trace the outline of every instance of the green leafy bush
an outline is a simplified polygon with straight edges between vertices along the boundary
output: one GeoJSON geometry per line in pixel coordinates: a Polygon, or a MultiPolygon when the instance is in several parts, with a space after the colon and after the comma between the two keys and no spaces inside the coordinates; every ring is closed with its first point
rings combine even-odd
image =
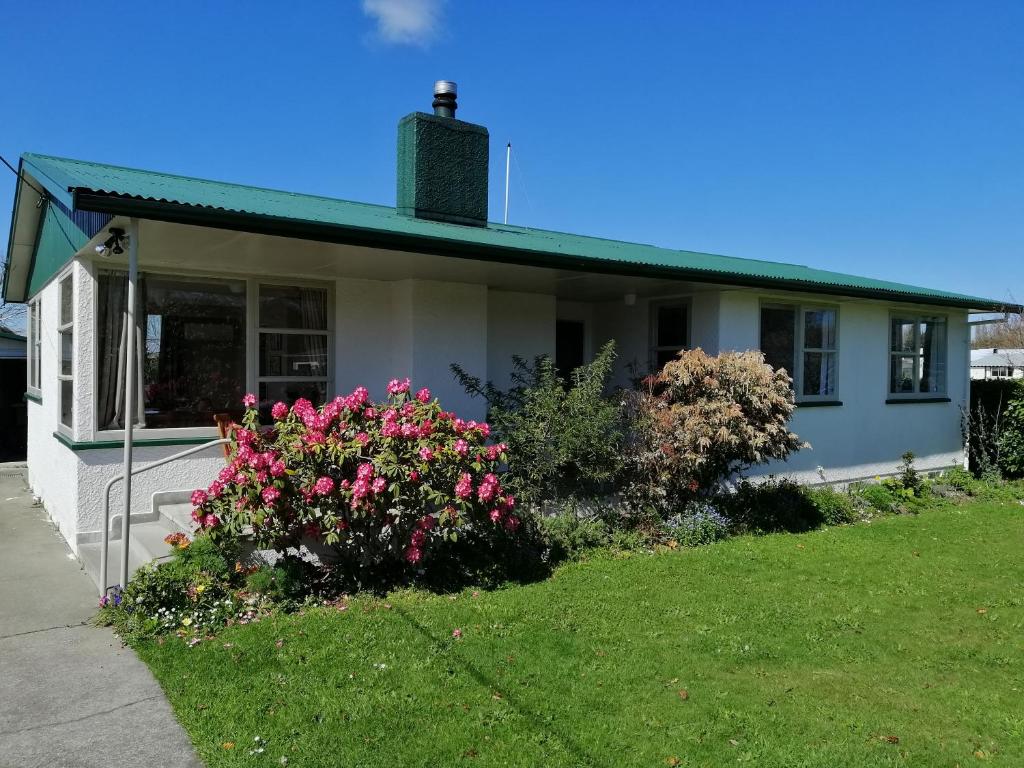
{"type": "Polygon", "coordinates": [[[998,440],[999,454],[998,465],[1005,477],[1012,478],[1024,477],[1024,388],[1018,387],[1018,394],[1016,398],[1010,401],[1007,407],[998,440]]]}
{"type": "Polygon", "coordinates": [[[894,514],[900,510],[900,501],[890,488],[880,483],[856,485],[852,490],[855,496],[872,511],[884,514],[894,514]]]}
{"type": "Polygon", "coordinates": [[[577,559],[587,551],[597,548],[607,546],[611,543],[611,532],[606,522],[600,518],[579,515],[574,509],[570,508],[555,515],[540,518],[541,529],[548,548],[550,561],[554,563],[577,559]]]}
{"type": "Polygon", "coordinates": [[[723,498],[726,514],[735,532],[765,533],[782,531],[801,532],[815,529],[826,522],[822,511],[811,499],[802,486],[789,479],[769,478],[760,482],[741,481],[737,486],[734,493],[723,498]]]}
{"type": "Polygon", "coordinates": [[[470,395],[484,398],[488,406],[488,419],[496,435],[508,448],[506,486],[520,498],[534,504],[565,499],[588,499],[614,492],[622,464],[622,446],[626,437],[618,399],[606,395],[615,357],[614,342],[608,342],[598,353],[593,361],[576,369],[567,381],[560,378],[553,361],[547,356],[536,357],[532,364],[519,357],[513,357],[512,387],[505,392],[468,374],[457,364],[450,366],[456,378],[470,395]]]}
{"type": "Polygon", "coordinates": [[[713,543],[729,536],[730,521],[716,506],[707,500],[692,502],[680,513],[669,518],[666,522],[666,530],[674,540],[684,547],[694,547],[713,543]]]}
{"type": "Polygon", "coordinates": [[[787,427],[795,406],[790,377],[783,371],[776,371],[766,364],[761,352],[725,353],[712,357],[697,348],[683,352],[648,381],[648,390],[634,394],[630,408],[635,436],[631,443],[627,495],[634,505],[662,510],[666,515],[697,498],[708,496],[726,479],[754,465],[785,458],[804,445],[787,427]]]}
{"type": "Polygon", "coordinates": [[[805,488],[804,491],[810,502],[815,506],[824,524],[830,526],[849,524],[855,522],[858,518],[856,507],[849,493],[841,492],[827,486],[813,488],[805,488]]]}

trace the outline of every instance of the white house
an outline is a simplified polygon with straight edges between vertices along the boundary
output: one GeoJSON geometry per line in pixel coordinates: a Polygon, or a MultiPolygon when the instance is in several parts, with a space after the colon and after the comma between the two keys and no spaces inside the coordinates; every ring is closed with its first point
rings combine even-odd
{"type": "MultiPolygon", "coordinates": [[[[243,392],[254,391],[263,406],[305,395],[317,402],[365,383],[376,396],[394,375],[431,387],[445,406],[473,418],[484,418],[483,403],[466,397],[449,372],[451,362],[498,384],[508,382],[512,355],[552,355],[563,369],[583,362],[608,338],[618,341],[617,383],[625,386],[687,346],[711,351],[762,349],[770,364],[792,371],[798,405],[792,428],[814,447],[764,471],[817,481],[819,465],[833,482],[893,473],[902,452],[912,449],[922,470],[963,464],[959,413],[969,394],[969,313],[1019,311],[998,301],[793,265],[682,251],[487,222],[487,129],[454,118],[454,88],[441,87],[432,114],[414,113],[399,122],[397,207],[378,206],[32,154],[21,156],[3,296],[30,306],[28,481],[75,551],[100,538],[104,484],[121,470],[127,249],[122,233],[135,227],[140,275],[136,367],[139,383],[135,462],[142,464],[214,438],[213,414],[238,410],[243,392]]],[[[132,510],[151,513],[153,494],[204,487],[224,463],[220,450],[211,450],[137,478],[132,510]]]]}
{"type": "Polygon", "coordinates": [[[977,380],[1000,379],[1017,379],[1024,378],[1024,349],[1013,349],[992,348],[986,349],[971,350],[970,366],[971,378],[977,380]]]}

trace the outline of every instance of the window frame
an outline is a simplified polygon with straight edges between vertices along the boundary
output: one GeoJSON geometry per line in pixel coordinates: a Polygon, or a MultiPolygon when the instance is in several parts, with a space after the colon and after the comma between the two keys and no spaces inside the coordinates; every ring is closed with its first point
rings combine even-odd
{"type": "Polygon", "coordinates": [[[692,349],[692,297],[667,297],[649,301],[648,314],[648,369],[650,373],[656,373],[661,369],[657,367],[658,352],[670,351],[677,352],[692,349]],[[683,309],[686,325],[684,343],[681,348],[674,345],[658,345],[658,311],[665,307],[678,307],[683,309]]]}
{"type": "Polygon", "coordinates": [[[948,399],[949,377],[949,315],[919,310],[902,311],[893,309],[889,312],[886,330],[887,348],[888,352],[885,371],[885,390],[887,401],[906,401],[948,399]],[[944,329],[942,389],[924,392],[920,392],[920,370],[917,362],[923,355],[920,342],[920,325],[926,320],[941,320],[944,329]],[[895,392],[891,391],[892,373],[892,361],[894,357],[912,357],[916,360],[913,367],[914,375],[914,392],[895,392]],[[910,352],[893,350],[892,337],[892,327],[895,320],[912,323],[914,327],[914,351],[910,352]]]}
{"type": "Polygon", "coordinates": [[[75,328],[75,290],[74,269],[63,272],[57,279],[57,336],[55,350],[57,361],[56,369],[57,387],[56,405],[57,430],[63,434],[73,436],[75,429],[75,417],[77,409],[75,402],[75,346],[77,342],[75,328]],[[71,395],[70,424],[65,424],[62,419],[64,402],[63,385],[66,381],[71,383],[71,395]],[[63,286],[70,281],[71,296],[69,316],[66,322],[62,316],[63,306],[63,286]],[[71,348],[70,357],[70,374],[63,373],[64,336],[70,335],[71,348]]]}
{"type": "Polygon", "coordinates": [[[26,393],[41,398],[41,351],[42,347],[41,338],[41,296],[37,296],[28,302],[27,334],[26,355],[26,393]]]}
{"type": "MultiPolygon", "coordinates": [[[[327,401],[334,397],[334,331],[335,283],[330,281],[268,277],[249,274],[237,274],[209,273],[185,269],[177,270],[157,267],[138,270],[140,275],[157,275],[168,278],[234,280],[245,284],[246,309],[246,327],[245,392],[256,392],[258,388],[259,343],[258,314],[258,285],[276,285],[290,287],[315,287],[327,290],[328,362],[327,401]]],[[[208,426],[141,428],[137,426],[133,429],[137,439],[163,439],[213,438],[219,435],[217,425],[208,426]]],[[[94,351],[92,408],[92,431],[95,440],[118,440],[124,437],[124,429],[100,429],[96,421],[98,414],[97,401],[98,395],[99,345],[95,344],[94,351]]],[[[93,335],[99,337],[98,291],[93,290],[93,335]]],[[[119,266],[92,262],[91,277],[94,283],[98,280],[95,269],[127,271],[119,266]]]]}
{"type": "Polygon", "coordinates": [[[765,308],[791,310],[794,316],[794,371],[790,372],[793,383],[793,390],[796,403],[841,403],[840,390],[840,380],[841,314],[839,305],[824,303],[801,303],[782,300],[763,299],[759,302],[757,340],[758,348],[761,352],[762,330],[762,313],[765,308]],[[834,388],[830,394],[803,394],[804,374],[804,357],[806,353],[821,353],[834,355],[835,364],[833,369],[834,388]],[[826,311],[833,312],[835,317],[835,344],[833,348],[807,347],[805,335],[805,313],[826,311]]]}

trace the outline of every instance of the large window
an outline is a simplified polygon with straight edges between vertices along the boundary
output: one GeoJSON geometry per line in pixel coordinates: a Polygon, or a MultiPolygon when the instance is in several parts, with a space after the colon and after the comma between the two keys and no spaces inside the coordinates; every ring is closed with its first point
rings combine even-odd
{"type": "Polygon", "coordinates": [[[919,395],[940,395],[946,392],[946,320],[942,317],[920,315],[902,314],[891,316],[890,341],[889,394],[896,397],[911,397],[919,395]]]}
{"type": "Polygon", "coordinates": [[[28,320],[27,371],[27,388],[29,392],[36,395],[40,395],[41,367],[40,300],[38,297],[29,303],[28,320]]]}
{"type": "Polygon", "coordinates": [[[838,341],[837,310],[833,308],[806,307],[778,304],[766,304],[761,307],[760,347],[768,364],[777,369],[784,369],[792,378],[797,399],[801,401],[830,400],[836,397],[838,341]]]}
{"type": "Polygon", "coordinates": [[[74,292],[73,275],[69,273],[59,281],[58,287],[59,297],[58,340],[58,404],[60,425],[69,430],[73,429],[74,395],[73,375],[74,317],[74,292]]]}
{"type": "Polygon", "coordinates": [[[660,371],[664,365],[674,359],[689,343],[689,303],[684,301],[651,303],[651,346],[650,363],[653,371],[660,371]]]}
{"type": "Polygon", "coordinates": [[[316,405],[323,403],[327,395],[329,366],[328,354],[329,342],[327,293],[326,289],[262,284],[258,288],[258,394],[261,413],[265,418],[275,401],[282,401],[290,403],[301,397],[309,399],[316,405]]]}
{"type": "MultiPolygon", "coordinates": [[[[215,414],[227,413],[239,419],[243,394],[250,390],[258,393],[261,411],[269,418],[269,408],[279,400],[290,403],[303,396],[318,405],[326,400],[329,377],[328,291],[323,288],[258,284],[254,281],[167,276],[147,273],[140,276],[137,321],[139,405],[134,422],[145,428],[213,427],[215,414]]],[[[98,378],[97,425],[100,430],[124,428],[124,346],[126,339],[123,319],[127,297],[126,273],[106,270],[98,275],[98,378]]]]}

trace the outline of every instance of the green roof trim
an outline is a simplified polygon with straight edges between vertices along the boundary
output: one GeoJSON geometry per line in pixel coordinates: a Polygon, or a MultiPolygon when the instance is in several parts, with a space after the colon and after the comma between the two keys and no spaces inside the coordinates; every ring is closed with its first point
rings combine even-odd
{"type": "Polygon", "coordinates": [[[73,259],[74,254],[88,243],[90,238],[76,226],[74,222],[52,201],[47,201],[30,272],[28,288],[28,296],[34,296],[73,259]]]}
{"type": "Polygon", "coordinates": [[[798,265],[731,257],[492,223],[483,228],[402,216],[395,208],[34,154],[23,155],[24,166],[56,196],[69,197],[75,211],[91,211],[301,238],[554,268],[753,286],[948,306],[988,312],[1021,311],[1021,306],[1003,301],[839,273],[798,265]]]}
{"type": "Polygon", "coordinates": [[[27,337],[23,335],[14,332],[0,326],[0,339],[10,340],[20,342],[27,342],[27,337]]]}

